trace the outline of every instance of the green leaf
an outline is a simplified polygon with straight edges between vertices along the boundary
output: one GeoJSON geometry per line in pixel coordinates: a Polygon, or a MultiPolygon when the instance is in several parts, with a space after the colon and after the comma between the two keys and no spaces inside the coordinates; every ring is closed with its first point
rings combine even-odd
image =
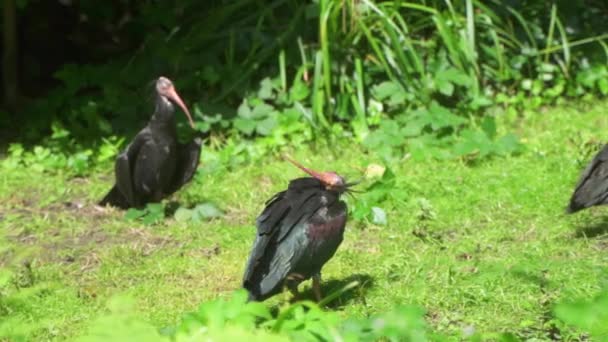
{"type": "Polygon", "coordinates": [[[175,220],[179,222],[185,222],[191,220],[193,216],[193,210],[185,208],[179,207],[176,211],[174,215],[175,220]]]}
{"type": "Polygon", "coordinates": [[[454,89],[454,85],[450,82],[446,80],[437,80],[437,84],[439,92],[447,96],[452,96],[454,89]]]}
{"type": "Polygon", "coordinates": [[[243,100],[243,101],[240,106],[239,106],[237,111],[237,115],[242,118],[251,118],[251,110],[246,100],[243,100]]]}
{"type": "Polygon", "coordinates": [[[376,86],[372,88],[372,92],[376,99],[381,101],[389,99],[389,105],[396,105],[401,104],[405,101],[406,97],[405,91],[400,84],[390,81],[385,81],[376,86]]]}
{"type": "Polygon", "coordinates": [[[257,119],[261,119],[266,117],[270,115],[274,110],[272,106],[265,103],[260,103],[256,105],[251,113],[251,117],[257,119]]]}
{"type": "Polygon", "coordinates": [[[135,220],[145,215],[146,213],[146,211],[145,210],[141,210],[134,208],[129,208],[126,212],[124,216],[125,219],[128,220],[135,220]]]}
{"type": "Polygon", "coordinates": [[[273,129],[277,126],[277,122],[274,116],[270,116],[265,119],[257,123],[256,131],[261,135],[262,135],[266,136],[271,134],[273,129]]]}
{"type": "Polygon", "coordinates": [[[305,99],[309,96],[310,92],[310,90],[308,86],[303,82],[299,80],[293,84],[293,85],[290,90],[290,97],[291,101],[301,101],[305,99]]]}
{"type": "Polygon", "coordinates": [[[142,218],[142,222],[147,225],[154,224],[163,220],[165,216],[165,209],[163,203],[151,203],[146,206],[146,211],[147,211],[146,215],[142,218]]]}
{"type": "Polygon", "coordinates": [[[481,126],[483,130],[487,135],[490,139],[494,139],[496,135],[497,132],[496,125],[494,117],[489,116],[485,116],[481,124],[481,126]]]}
{"type": "Polygon", "coordinates": [[[475,110],[483,107],[487,107],[493,105],[494,103],[492,100],[487,97],[483,96],[475,96],[471,102],[470,105],[475,110]]]}
{"type": "Polygon", "coordinates": [[[236,118],[233,123],[235,128],[236,128],[243,133],[247,135],[251,135],[255,130],[257,125],[256,121],[251,119],[236,118]]]}
{"type": "Polygon", "coordinates": [[[603,96],[608,94],[608,79],[604,78],[600,78],[597,83],[599,89],[603,96]]]}
{"type": "Polygon", "coordinates": [[[433,130],[438,130],[442,128],[449,127],[457,127],[467,122],[467,120],[456,115],[451,113],[450,110],[442,106],[435,101],[431,103],[428,112],[428,120],[433,130]]]}
{"type": "Polygon", "coordinates": [[[382,208],[377,207],[373,207],[371,208],[372,216],[372,223],[376,224],[377,225],[386,225],[387,223],[387,216],[385,212],[382,208]]]}
{"type": "Polygon", "coordinates": [[[198,221],[205,219],[215,218],[223,216],[224,213],[212,203],[204,203],[196,206],[193,210],[193,217],[192,215],[193,220],[198,221]]]}
{"type": "Polygon", "coordinates": [[[440,73],[441,77],[446,79],[455,84],[463,86],[468,86],[471,82],[471,78],[464,72],[458,69],[454,68],[450,68],[440,73]]]}
{"type": "Polygon", "coordinates": [[[555,309],[556,316],[567,324],[572,325],[589,332],[597,341],[608,341],[608,316],[608,291],[605,291],[590,301],[581,301],[559,304],[555,309]]]}
{"type": "Polygon", "coordinates": [[[455,68],[449,68],[446,70],[441,70],[436,73],[434,81],[436,85],[439,92],[447,96],[452,96],[454,91],[454,85],[466,86],[471,83],[471,78],[465,73],[455,68]]]}
{"type": "Polygon", "coordinates": [[[261,81],[260,86],[260,88],[258,92],[258,97],[262,99],[272,99],[273,97],[273,86],[272,82],[270,78],[265,78],[261,81]]]}

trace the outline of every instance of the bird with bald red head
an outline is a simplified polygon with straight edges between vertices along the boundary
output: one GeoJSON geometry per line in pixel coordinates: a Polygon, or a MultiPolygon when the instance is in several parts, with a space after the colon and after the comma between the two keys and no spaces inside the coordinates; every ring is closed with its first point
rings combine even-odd
{"type": "Polygon", "coordinates": [[[177,137],[175,118],[175,105],[179,106],[186,116],[191,127],[195,126],[188,108],[178,94],[171,80],[161,76],[156,81],[155,90],[156,94],[155,105],[155,111],[147,125],[140,131],[130,143],[117,157],[115,164],[115,185],[99,203],[101,205],[110,205],[124,209],[133,207],[140,208],[151,202],[158,202],[175,192],[192,179],[198,165],[202,143],[201,137],[197,137],[187,144],[179,144],[177,137]]]}
{"type": "Polygon", "coordinates": [[[332,258],[342,241],[347,217],[347,205],[339,198],[355,183],[348,183],[335,172],[320,172],[309,169],[290,159],[285,158],[311,176],[290,181],[287,190],[277,193],[270,199],[256,221],[257,233],[247,264],[243,280],[243,286],[249,293],[249,300],[261,301],[279,293],[286,285],[296,296],[299,283],[312,277],[314,294],[317,300],[321,300],[320,280],[322,267],[332,258]]]}

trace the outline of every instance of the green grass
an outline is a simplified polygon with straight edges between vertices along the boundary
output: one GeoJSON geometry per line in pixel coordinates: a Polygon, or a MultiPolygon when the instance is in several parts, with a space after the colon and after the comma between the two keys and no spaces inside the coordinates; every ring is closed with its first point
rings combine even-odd
{"type": "MultiPolygon", "coordinates": [[[[419,162],[406,159],[390,166],[397,177],[396,190],[406,194],[379,204],[388,212],[388,226],[350,221],[343,245],[324,269],[325,294],[357,278],[364,284],[330,305],[342,315],[367,315],[388,310],[396,303],[424,306],[432,328],[459,337],[464,328],[487,332],[514,331],[522,337],[547,339],[551,331],[551,307],[560,300],[595,295],[608,280],[608,229],[606,208],[595,208],[569,217],[563,211],[583,165],[580,161],[586,141],[606,141],[608,102],[557,108],[512,122],[511,126],[528,146],[523,155],[472,163],[461,161],[435,161],[419,162]],[[421,200],[428,201],[427,215],[421,215],[421,200]]],[[[0,325],[0,336],[10,331],[28,330],[33,340],[69,339],[84,333],[91,320],[106,311],[106,304],[113,295],[125,293],[134,296],[139,314],[158,327],[176,324],[184,312],[195,309],[201,301],[228,295],[240,285],[242,272],[254,235],[254,220],[268,197],[285,187],[289,179],[301,176],[301,172],[286,162],[271,158],[231,171],[209,171],[204,161],[196,181],[172,198],[186,206],[210,200],[226,211],[225,217],[201,224],[183,223],[168,219],[152,227],[124,219],[120,211],[99,212],[92,206],[112,184],[111,166],[89,177],[72,179],[29,171],[0,173],[0,229],[7,237],[0,251],[0,265],[11,267],[24,288],[5,305],[8,324],[0,325]],[[29,259],[31,272],[22,263],[29,259]]],[[[291,155],[307,165],[357,178],[368,164],[382,162],[347,141],[332,151],[301,149],[291,155]]],[[[278,296],[268,302],[279,304],[285,297],[278,296]]],[[[308,282],[301,288],[311,297],[308,282]]]]}

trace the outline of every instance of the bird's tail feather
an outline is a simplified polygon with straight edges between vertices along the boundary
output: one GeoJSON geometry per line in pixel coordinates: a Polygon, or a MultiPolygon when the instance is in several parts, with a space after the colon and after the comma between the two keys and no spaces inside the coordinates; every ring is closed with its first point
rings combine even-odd
{"type": "Polygon", "coordinates": [[[117,187],[118,186],[114,186],[98,204],[101,206],[109,205],[123,209],[128,209],[130,206],[127,200],[117,187]]]}
{"type": "Polygon", "coordinates": [[[584,203],[578,202],[574,196],[570,201],[568,205],[565,209],[566,214],[572,214],[577,212],[587,207],[584,203]]]}

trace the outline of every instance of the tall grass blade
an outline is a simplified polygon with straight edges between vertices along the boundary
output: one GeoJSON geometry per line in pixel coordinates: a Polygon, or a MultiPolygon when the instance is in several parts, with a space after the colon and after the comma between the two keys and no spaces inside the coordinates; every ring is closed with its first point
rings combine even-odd
{"type": "Polygon", "coordinates": [[[285,51],[286,50],[282,49],[279,54],[279,68],[281,84],[281,88],[283,92],[287,92],[287,85],[286,66],[285,55],[285,51]]]}
{"type": "Polygon", "coordinates": [[[526,33],[526,34],[528,38],[528,43],[535,49],[533,50],[538,50],[538,46],[537,43],[527,22],[518,11],[513,8],[509,6],[507,9],[517,20],[526,33]]]}
{"type": "MultiPolygon", "coordinates": [[[[548,47],[552,46],[554,32],[556,20],[557,12],[557,8],[555,4],[553,4],[551,8],[551,11],[549,28],[548,32],[547,39],[545,46],[548,47]]],[[[548,63],[550,55],[550,53],[545,53],[544,56],[544,63],[548,63]]]]}
{"type": "Polygon", "coordinates": [[[321,0],[320,5],[321,11],[319,33],[319,38],[322,54],[322,61],[323,65],[322,74],[326,96],[329,101],[332,98],[331,85],[331,72],[330,39],[328,36],[328,24],[333,6],[333,0],[321,0]]]}
{"type": "Polygon", "coordinates": [[[475,53],[475,18],[473,4],[473,0],[466,0],[466,11],[467,31],[466,29],[467,35],[467,40],[470,52],[473,54],[475,53]]]}
{"type": "Polygon", "coordinates": [[[562,45],[563,55],[566,67],[569,68],[571,61],[571,53],[568,36],[559,17],[557,17],[556,20],[556,25],[560,34],[562,45]]]}
{"type": "Polygon", "coordinates": [[[323,57],[322,52],[318,51],[315,55],[315,66],[314,73],[313,92],[312,97],[313,95],[313,111],[315,119],[320,123],[321,127],[328,129],[329,125],[324,113],[324,98],[325,100],[323,89],[323,57]]]}

